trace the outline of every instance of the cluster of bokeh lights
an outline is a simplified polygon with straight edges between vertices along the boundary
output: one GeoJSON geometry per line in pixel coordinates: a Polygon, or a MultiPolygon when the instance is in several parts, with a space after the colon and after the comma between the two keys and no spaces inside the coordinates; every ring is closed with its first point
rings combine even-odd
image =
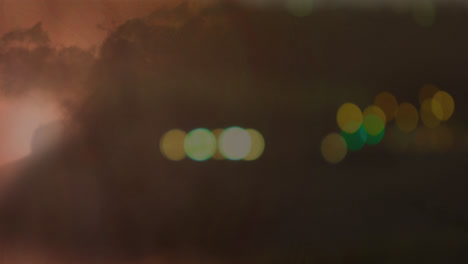
{"type": "Polygon", "coordinates": [[[381,142],[385,134],[386,127],[393,119],[398,129],[404,133],[412,133],[418,126],[420,118],[426,129],[432,129],[438,127],[441,123],[449,120],[454,112],[455,106],[454,101],[451,95],[445,91],[439,90],[435,85],[426,85],[421,88],[419,95],[420,108],[419,110],[412,104],[408,102],[403,102],[399,104],[395,96],[388,92],[382,92],[376,96],[373,104],[369,106],[363,111],[356,105],[352,103],[344,103],[338,110],[336,118],[341,133],[330,133],[323,140],[321,146],[321,151],[324,158],[328,163],[335,164],[341,162],[346,156],[349,151],[359,151],[366,145],[376,145],[381,142]]]}
{"type": "Polygon", "coordinates": [[[193,129],[188,133],[179,129],[173,129],[167,132],[161,137],[160,144],[161,153],[169,160],[176,161],[180,161],[187,157],[195,161],[205,161],[210,159],[219,160],[238,160],[253,161],[258,159],[263,154],[265,146],[265,142],[262,134],[254,129],[246,129],[239,127],[232,127],[225,129],[217,129],[211,130],[204,128],[193,129]]]}

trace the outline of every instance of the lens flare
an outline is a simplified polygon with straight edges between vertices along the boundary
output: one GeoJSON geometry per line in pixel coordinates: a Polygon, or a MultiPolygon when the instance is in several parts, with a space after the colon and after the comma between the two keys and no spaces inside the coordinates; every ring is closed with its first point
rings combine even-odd
{"type": "Polygon", "coordinates": [[[163,155],[168,159],[174,161],[179,161],[185,158],[184,141],[186,134],[183,130],[174,129],[167,132],[161,137],[160,144],[160,150],[163,155]]]}
{"type": "Polygon", "coordinates": [[[361,111],[359,107],[354,104],[350,103],[344,103],[339,109],[337,115],[337,123],[341,130],[347,133],[352,134],[356,132],[360,127],[362,123],[363,119],[363,116],[361,111]]]}
{"type": "Polygon", "coordinates": [[[214,134],[210,130],[202,128],[198,128],[191,131],[185,138],[184,145],[184,149],[186,153],[192,160],[199,161],[204,161],[209,159],[215,154],[216,150],[216,138],[214,134]]]}
{"type": "Polygon", "coordinates": [[[387,122],[392,121],[395,117],[398,110],[398,103],[396,99],[391,93],[387,92],[383,92],[379,94],[375,97],[374,104],[375,105],[382,109],[385,114],[387,122]]]}
{"type": "Polygon", "coordinates": [[[417,127],[419,119],[418,111],[417,110],[412,104],[408,103],[403,103],[399,105],[398,111],[396,117],[396,122],[401,131],[408,133],[411,132],[417,127]]]}
{"type": "Polygon", "coordinates": [[[230,160],[240,160],[244,158],[248,155],[251,150],[252,144],[252,140],[250,135],[245,129],[238,127],[232,127],[225,130],[220,136],[220,140],[219,149],[222,154],[226,158],[230,160]]]}
{"type": "Polygon", "coordinates": [[[362,125],[356,132],[351,134],[344,131],[342,131],[341,136],[343,137],[346,142],[348,149],[352,151],[357,151],[363,148],[363,147],[367,141],[367,133],[364,127],[362,125]]]}
{"type": "Polygon", "coordinates": [[[432,109],[435,116],[441,121],[445,121],[449,120],[452,115],[453,115],[455,106],[454,101],[451,95],[444,91],[438,91],[434,96],[432,102],[432,109]],[[437,108],[440,107],[436,104],[439,104],[441,108],[437,108]]]}
{"type": "Polygon", "coordinates": [[[336,133],[331,133],[326,136],[323,140],[321,146],[321,151],[322,155],[326,161],[332,164],[336,164],[340,162],[346,157],[347,153],[347,145],[345,139],[340,135],[336,133]]]}
{"type": "Polygon", "coordinates": [[[250,151],[246,157],[244,157],[244,160],[249,161],[253,161],[258,159],[263,154],[265,146],[265,143],[264,138],[261,133],[254,129],[249,129],[245,130],[249,133],[252,142],[250,151]]]}

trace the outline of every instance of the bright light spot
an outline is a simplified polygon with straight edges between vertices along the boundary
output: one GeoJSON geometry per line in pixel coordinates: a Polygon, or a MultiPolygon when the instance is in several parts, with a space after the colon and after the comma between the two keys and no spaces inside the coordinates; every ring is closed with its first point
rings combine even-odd
{"type": "Polygon", "coordinates": [[[179,161],[185,158],[184,142],[186,134],[183,130],[173,129],[164,134],[160,141],[160,149],[163,155],[168,159],[174,161],[179,161]]]}
{"type": "Polygon", "coordinates": [[[393,95],[388,92],[383,92],[379,94],[375,97],[374,104],[375,105],[382,109],[385,114],[386,118],[386,122],[388,122],[394,119],[398,110],[398,103],[396,99],[393,95]]]}
{"type": "Polygon", "coordinates": [[[427,98],[422,104],[420,110],[420,116],[421,120],[426,127],[430,128],[434,128],[438,126],[439,126],[440,122],[433,113],[442,111],[442,109],[440,105],[437,101],[433,102],[432,98],[427,98]],[[437,111],[433,111],[433,107],[435,110],[437,111]]]}
{"type": "Polygon", "coordinates": [[[364,117],[370,115],[375,115],[377,116],[382,120],[385,125],[386,121],[386,116],[383,110],[379,107],[375,105],[372,105],[368,107],[364,110],[363,116],[364,114],[364,117]]]}
{"type": "Polygon", "coordinates": [[[184,143],[184,149],[186,153],[192,160],[199,161],[204,161],[209,159],[215,154],[216,150],[216,138],[212,132],[207,129],[202,128],[198,128],[193,130],[186,135],[184,143]]]}
{"type": "Polygon", "coordinates": [[[308,15],[312,12],[314,5],[314,0],[286,0],[285,3],[285,7],[295,16],[300,17],[304,17],[308,15]]]}
{"type": "Polygon", "coordinates": [[[246,130],[249,134],[252,142],[250,151],[246,157],[245,156],[244,160],[251,161],[256,160],[263,154],[265,146],[265,142],[263,137],[261,133],[254,129],[248,129],[246,130]]]}
{"type": "Polygon", "coordinates": [[[429,99],[432,99],[433,97],[439,90],[436,86],[429,84],[425,84],[420,90],[419,97],[419,101],[421,104],[425,101],[429,99]]]}
{"type": "Polygon", "coordinates": [[[367,133],[363,126],[361,126],[356,132],[351,134],[344,131],[342,131],[341,136],[343,137],[347,144],[348,149],[352,151],[357,151],[363,148],[363,147],[367,141],[367,133]]]}
{"type": "Polygon", "coordinates": [[[434,96],[432,102],[432,109],[434,114],[439,120],[443,121],[447,121],[453,115],[455,106],[454,101],[451,95],[444,91],[438,91],[434,96]],[[442,108],[439,108],[439,104],[440,106],[442,108]]]}
{"type": "Polygon", "coordinates": [[[373,115],[368,115],[364,117],[363,125],[367,133],[372,136],[376,136],[380,134],[385,128],[385,124],[381,119],[381,118],[377,116],[372,114],[373,115]]]}
{"type": "Polygon", "coordinates": [[[224,129],[213,129],[212,132],[216,138],[217,142],[217,146],[216,151],[212,158],[215,160],[224,160],[225,158],[221,153],[219,150],[220,135],[224,132],[224,129]]]}
{"type": "Polygon", "coordinates": [[[346,157],[347,153],[347,145],[345,139],[340,135],[336,133],[331,133],[324,138],[321,145],[321,151],[322,155],[326,161],[332,164],[336,164],[340,162],[346,157]]]}
{"type": "Polygon", "coordinates": [[[412,104],[408,103],[403,103],[399,105],[398,111],[396,117],[396,122],[399,128],[404,132],[408,133],[412,131],[417,127],[419,118],[418,112],[417,110],[412,104]]]}
{"type": "Polygon", "coordinates": [[[344,103],[339,109],[337,115],[337,123],[341,130],[347,133],[352,134],[356,132],[361,126],[363,120],[363,116],[361,111],[359,107],[354,104],[350,103],[344,103]]]}
{"type": "Polygon", "coordinates": [[[250,134],[246,130],[239,127],[232,127],[227,129],[221,134],[219,147],[220,151],[227,159],[234,160],[239,160],[245,158],[249,153],[251,149],[252,144],[252,140],[250,134]]]}

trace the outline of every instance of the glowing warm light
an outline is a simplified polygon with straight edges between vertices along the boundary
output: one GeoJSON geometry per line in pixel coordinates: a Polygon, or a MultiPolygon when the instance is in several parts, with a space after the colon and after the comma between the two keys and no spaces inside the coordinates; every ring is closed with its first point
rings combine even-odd
{"type": "Polygon", "coordinates": [[[364,117],[370,115],[375,115],[377,116],[382,120],[385,125],[386,121],[386,116],[383,110],[379,107],[375,105],[372,105],[368,107],[364,110],[363,116],[364,114],[364,117]]]}
{"type": "Polygon", "coordinates": [[[419,101],[421,104],[425,101],[429,99],[432,99],[433,97],[439,90],[436,86],[430,84],[426,84],[420,89],[419,96],[419,101]]]}
{"type": "Polygon", "coordinates": [[[244,158],[248,155],[251,150],[252,144],[252,140],[250,134],[246,130],[239,127],[232,127],[227,129],[222,133],[220,137],[219,148],[220,152],[222,153],[224,157],[230,160],[240,160],[244,158]]]}
{"type": "Polygon", "coordinates": [[[399,128],[404,132],[408,133],[412,131],[417,127],[419,118],[418,112],[417,110],[412,104],[408,103],[403,103],[399,105],[398,111],[396,117],[396,122],[399,128]]]}
{"type": "Polygon", "coordinates": [[[168,159],[174,161],[179,161],[185,158],[186,154],[184,148],[184,142],[186,134],[183,130],[174,129],[167,132],[161,137],[160,144],[160,150],[163,155],[168,159]]]}
{"type": "Polygon", "coordinates": [[[379,94],[375,97],[374,104],[375,105],[382,109],[385,114],[386,118],[386,122],[392,121],[395,117],[398,110],[398,103],[396,99],[391,93],[387,92],[383,92],[379,94]]]}
{"type": "Polygon", "coordinates": [[[434,112],[436,112],[440,113],[442,110],[442,108],[438,102],[433,102],[432,98],[429,98],[424,101],[421,106],[420,111],[420,117],[422,122],[425,126],[429,128],[433,128],[438,127],[440,123],[439,119],[435,116],[434,112]],[[437,111],[433,111],[433,107],[435,110],[437,111]]]}
{"type": "Polygon", "coordinates": [[[221,153],[219,150],[220,135],[224,132],[224,129],[215,129],[211,131],[216,138],[217,142],[217,146],[216,151],[212,158],[215,160],[224,160],[225,158],[221,153]]]}
{"type": "Polygon", "coordinates": [[[443,121],[447,121],[453,115],[455,106],[454,101],[451,95],[444,91],[438,91],[434,96],[432,102],[432,109],[434,114],[439,120],[443,121]],[[442,108],[439,108],[439,104],[440,106],[442,108]]]}
{"type": "Polygon", "coordinates": [[[244,160],[250,161],[257,160],[263,154],[265,146],[265,142],[263,137],[261,133],[254,129],[247,129],[246,131],[248,132],[251,138],[251,142],[252,142],[250,151],[246,157],[244,157],[244,160]]]}
{"type": "Polygon", "coordinates": [[[347,153],[347,145],[345,139],[340,135],[336,133],[331,133],[324,138],[321,145],[321,151],[322,155],[326,161],[332,164],[336,164],[340,162],[346,157],[347,153]]]}
{"type": "Polygon", "coordinates": [[[363,116],[361,111],[359,107],[354,104],[350,103],[344,103],[339,109],[337,115],[337,123],[341,130],[347,133],[352,134],[356,132],[361,126],[363,120],[363,116]]]}
{"type": "Polygon", "coordinates": [[[346,142],[348,149],[352,151],[357,151],[363,148],[367,140],[367,133],[363,126],[361,126],[356,132],[351,134],[344,131],[342,131],[341,136],[343,137],[346,142]]]}
{"type": "Polygon", "coordinates": [[[202,128],[198,128],[193,130],[186,135],[184,143],[184,149],[186,153],[192,160],[199,161],[204,161],[209,159],[215,154],[216,150],[216,138],[212,132],[207,129],[202,128]]]}

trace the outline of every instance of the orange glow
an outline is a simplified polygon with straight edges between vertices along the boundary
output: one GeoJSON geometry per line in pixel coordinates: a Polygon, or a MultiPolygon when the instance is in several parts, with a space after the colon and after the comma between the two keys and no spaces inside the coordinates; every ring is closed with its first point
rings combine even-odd
{"type": "Polygon", "coordinates": [[[375,105],[379,107],[384,111],[386,118],[387,122],[391,121],[395,118],[398,108],[398,103],[396,99],[391,93],[387,92],[383,92],[379,94],[375,97],[374,104],[375,105]]]}

